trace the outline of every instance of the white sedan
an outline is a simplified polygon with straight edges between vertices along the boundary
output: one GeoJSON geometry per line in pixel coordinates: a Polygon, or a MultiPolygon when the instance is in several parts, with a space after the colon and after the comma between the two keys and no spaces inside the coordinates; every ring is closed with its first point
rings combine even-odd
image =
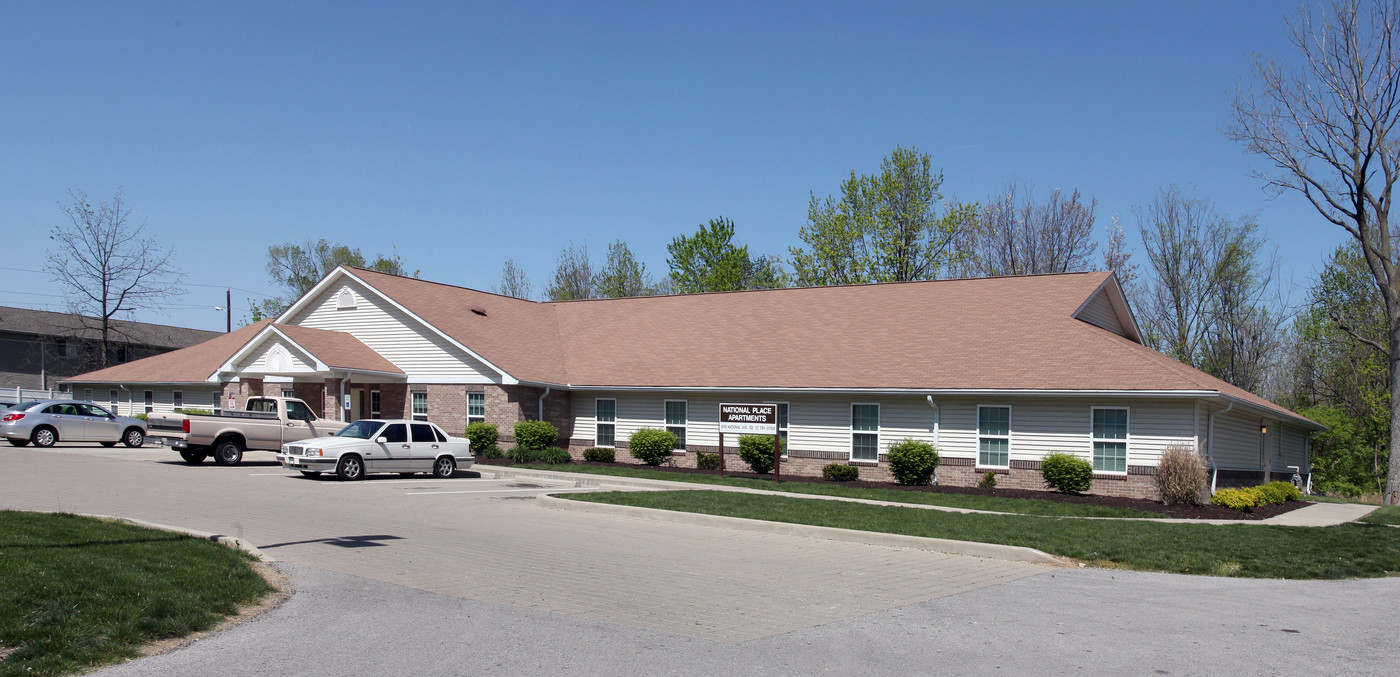
{"type": "Polygon", "coordinates": [[[422,421],[400,420],[361,420],[350,424],[332,436],[315,438],[284,444],[277,458],[284,468],[300,470],[303,475],[314,477],[332,471],[342,480],[360,480],[368,472],[396,472],[407,475],[417,472],[425,472],[441,478],[451,478],[457,469],[470,467],[474,461],[468,440],[447,435],[435,424],[422,421]]]}

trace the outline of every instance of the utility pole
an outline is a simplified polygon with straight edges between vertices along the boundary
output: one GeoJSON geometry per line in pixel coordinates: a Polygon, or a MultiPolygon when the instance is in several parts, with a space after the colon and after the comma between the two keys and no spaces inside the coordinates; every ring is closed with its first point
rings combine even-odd
{"type": "Polygon", "coordinates": [[[231,333],[231,289],[226,289],[226,303],[225,307],[226,313],[226,333],[231,333]]]}

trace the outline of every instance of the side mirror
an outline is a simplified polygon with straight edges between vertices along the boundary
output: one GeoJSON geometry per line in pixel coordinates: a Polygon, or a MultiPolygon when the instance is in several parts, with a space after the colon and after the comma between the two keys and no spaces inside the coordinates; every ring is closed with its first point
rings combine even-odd
{"type": "Polygon", "coordinates": [[[388,441],[386,437],[381,436],[381,437],[376,438],[375,442],[379,444],[387,444],[388,441]]]}

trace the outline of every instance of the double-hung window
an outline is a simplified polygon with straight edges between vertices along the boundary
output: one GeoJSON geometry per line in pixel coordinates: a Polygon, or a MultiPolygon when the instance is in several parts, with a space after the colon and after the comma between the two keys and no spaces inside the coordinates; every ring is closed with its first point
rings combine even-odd
{"type": "Polygon", "coordinates": [[[411,395],[412,419],[417,420],[424,421],[428,420],[428,394],[425,392],[413,392],[411,395]]]}
{"type": "Polygon", "coordinates": [[[184,404],[183,399],[183,391],[176,390],[172,392],[173,408],[178,409],[183,408],[184,404]]]}
{"type": "Polygon", "coordinates": [[[295,393],[294,388],[281,388],[281,396],[285,398],[295,398],[295,393]]]}
{"type": "Polygon", "coordinates": [[[154,397],[154,393],[151,389],[144,391],[144,404],[145,412],[148,414],[153,412],[154,397]]]}
{"type": "Polygon", "coordinates": [[[1092,408],[1092,423],[1093,467],[1095,471],[1125,473],[1127,465],[1127,449],[1129,410],[1125,408],[1096,408],[1092,408]]]}
{"type": "Polygon", "coordinates": [[[687,400],[665,400],[665,414],[666,430],[677,436],[677,451],[684,451],[686,446],[687,418],[687,400]]]}
{"type": "Polygon", "coordinates": [[[90,388],[86,388],[84,391],[84,400],[88,402],[93,402],[93,390],[90,388]]]}
{"type": "Polygon", "coordinates": [[[467,394],[468,406],[468,423],[485,422],[485,405],[483,392],[472,392],[467,394]]]}
{"type": "Polygon", "coordinates": [[[851,404],[851,460],[860,461],[878,461],[880,418],[880,406],[876,404],[851,404]]]}
{"type": "Polygon", "coordinates": [[[596,399],[595,404],[595,446],[602,447],[615,447],[616,399],[596,399]]]}
{"type": "Polygon", "coordinates": [[[1011,426],[1011,407],[1005,406],[978,405],[978,436],[979,452],[977,466],[1009,468],[1009,450],[1011,426]]]}

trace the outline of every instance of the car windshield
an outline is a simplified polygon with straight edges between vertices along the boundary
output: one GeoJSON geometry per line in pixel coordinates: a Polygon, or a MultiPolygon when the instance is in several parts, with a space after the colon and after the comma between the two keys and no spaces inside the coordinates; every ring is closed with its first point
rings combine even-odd
{"type": "Polygon", "coordinates": [[[371,439],[373,434],[384,424],[380,421],[361,420],[352,423],[336,433],[336,436],[363,439],[371,439]]]}

